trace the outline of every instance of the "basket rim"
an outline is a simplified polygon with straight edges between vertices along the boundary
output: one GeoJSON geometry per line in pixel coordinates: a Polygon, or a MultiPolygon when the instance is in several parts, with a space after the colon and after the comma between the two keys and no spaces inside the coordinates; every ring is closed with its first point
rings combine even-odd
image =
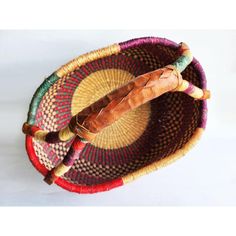
{"type": "MultiPolygon", "coordinates": [[[[44,95],[53,84],[62,77],[70,73],[80,66],[97,59],[109,56],[134,47],[146,44],[157,44],[177,49],[179,44],[165,38],[155,37],[141,37],[122,42],[118,44],[114,44],[110,46],[84,54],[74,59],[65,65],[61,67],[55,72],[47,78],[45,80],[36,91],[31,101],[28,116],[28,122],[33,124],[38,107],[44,95]],[[97,53],[97,57],[94,56],[95,52],[97,53]]],[[[89,186],[77,185],[60,178],[55,182],[57,185],[71,192],[84,193],[93,193],[105,191],[121,186],[141,176],[167,165],[181,157],[196,144],[206,126],[207,118],[207,100],[202,101],[202,110],[200,115],[201,119],[198,126],[189,141],[180,149],[163,159],[159,160],[117,179],[105,182],[106,183],[89,186]]],[[[48,171],[44,165],[40,163],[33,146],[33,138],[27,135],[25,142],[27,153],[32,164],[44,177],[48,171]]],[[[196,58],[194,58],[191,64],[198,73],[201,81],[202,87],[204,90],[206,87],[206,77],[202,67],[196,58]]]]}

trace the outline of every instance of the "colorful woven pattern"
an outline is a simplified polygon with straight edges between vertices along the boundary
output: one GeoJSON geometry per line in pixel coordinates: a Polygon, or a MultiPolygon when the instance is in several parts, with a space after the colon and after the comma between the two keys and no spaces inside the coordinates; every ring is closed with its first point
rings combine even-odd
{"type": "MultiPolygon", "coordinates": [[[[196,100],[186,94],[193,94],[202,97],[192,84],[206,90],[206,79],[201,66],[197,60],[193,58],[193,61],[182,74],[183,79],[187,81],[180,90],[185,92],[167,93],[127,113],[120,119],[100,132],[91,143],[87,143],[80,153],[80,158],[72,162],[65,159],[62,164],[73,167],[55,182],[66,190],[82,193],[91,193],[108,190],[121,185],[134,179],[139,176],[166,165],[183,155],[192,147],[201,134],[206,125],[207,109],[205,100],[196,100]]],[[[28,123],[37,126],[46,131],[55,131],[65,127],[73,116],[84,108],[126,82],[140,75],[173,63],[179,56],[177,52],[178,45],[166,39],[151,37],[147,37],[113,45],[107,48],[99,50],[75,59],[70,63],[61,68],[42,85],[44,88],[40,94],[36,94],[37,99],[32,100],[29,115],[28,123]]],[[[27,135],[26,144],[28,154],[35,167],[44,175],[60,163],[66,155],[73,140],[57,143],[52,140],[51,144],[35,139],[27,135]]],[[[42,140],[51,138],[46,134],[33,129],[42,140]]],[[[63,140],[63,135],[70,130],[65,130],[57,135],[58,140],[63,140]]]]}

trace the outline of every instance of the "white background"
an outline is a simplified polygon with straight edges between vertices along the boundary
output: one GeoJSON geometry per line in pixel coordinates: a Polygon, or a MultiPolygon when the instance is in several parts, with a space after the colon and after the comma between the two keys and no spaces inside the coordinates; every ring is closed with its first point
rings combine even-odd
{"type": "Polygon", "coordinates": [[[0,177],[0,205],[33,206],[45,205],[110,206],[193,206],[236,206],[236,156],[235,152],[236,130],[235,92],[236,84],[236,49],[235,45],[236,39],[236,31],[179,31],[175,30],[163,31],[148,30],[144,31],[97,31],[0,31],[0,78],[1,83],[0,92],[0,177]],[[43,182],[42,177],[34,168],[28,159],[24,146],[24,136],[21,132],[21,127],[26,118],[29,102],[34,92],[44,79],[61,65],[81,54],[111,44],[142,36],[155,36],[164,37],[177,42],[183,41],[188,43],[194,55],[200,62],[205,70],[208,82],[208,87],[212,92],[212,98],[208,103],[209,111],[207,129],[199,143],[184,157],[170,166],[143,177],[129,184],[110,191],[93,195],[82,195],[68,192],[55,185],[49,186],[43,182]]]}

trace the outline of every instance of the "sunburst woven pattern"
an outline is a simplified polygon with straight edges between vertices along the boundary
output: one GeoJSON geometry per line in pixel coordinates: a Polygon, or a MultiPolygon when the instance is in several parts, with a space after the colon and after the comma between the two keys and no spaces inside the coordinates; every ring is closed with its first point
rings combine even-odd
{"type": "MultiPolygon", "coordinates": [[[[166,94],[128,113],[109,127],[105,128],[92,142],[86,145],[79,158],[72,167],[62,178],[72,186],[94,186],[114,181],[123,177],[129,179],[129,174],[169,157],[182,148],[190,141],[198,127],[205,127],[207,109],[205,101],[197,101],[183,93],[177,92],[166,94]]],[[[64,69],[59,72],[63,75],[50,88],[42,98],[35,118],[37,126],[49,131],[60,129],[69,123],[72,116],[104,95],[133,78],[137,76],[170,64],[178,58],[176,48],[172,42],[160,44],[158,40],[145,40],[138,44],[132,41],[127,44],[120,44],[122,50],[118,53],[89,61],[72,71],[66,74],[64,69]]],[[[33,139],[33,147],[39,162],[49,170],[56,166],[65,156],[73,140],[64,143],[50,144],[37,141],[33,139]]],[[[205,82],[202,78],[201,66],[195,60],[182,74],[183,78],[201,88],[206,87],[205,82]]]]}
{"type": "MultiPolygon", "coordinates": [[[[96,136],[95,140],[92,141],[91,144],[97,147],[107,149],[120,148],[128,145],[132,143],[138,139],[142,134],[144,132],[149,121],[150,111],[150,105],[151,104],[147,103],[142,106],[135,109],[126,114],[110,126],[106,128],[96,136]]],[[[75,91],[72,100],[71,111],[73,115],[77,114],[80,111],[91,104],[110,92],[115,89],[126,83],[135,77],[127,71],[119,69],[108,69],[106,70],[100,70],[91,74],[82,81],[75,91]]]]}

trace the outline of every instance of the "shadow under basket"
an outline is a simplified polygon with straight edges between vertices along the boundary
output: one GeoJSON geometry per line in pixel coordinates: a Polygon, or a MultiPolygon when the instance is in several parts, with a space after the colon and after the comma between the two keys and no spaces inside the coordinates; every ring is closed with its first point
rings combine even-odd
{"type": "MultiPolygon", "coordinates": [[[[92,193],[109,190],[129,182],[140,176],[167,165],[185,154],[197,142],[205,128],[207,112],[206,100],[196,100],[184,93],[178,92],[169,92],[127,113],[114,123],[100,132],[91,143],[87,143],[80,156],[75,162],[69,171],[55,181],[56,184],[67,190],[80,193],[92,193]]],[[[72,116],[116,88],[138,76],[170,64],[178,58],[178,44],[166,39],[154,37],[146,37],[132,40],[107,47],[81,56],[70,62],[70,66],[63,66],[54,73],[40,86],[45,88],[43,95],[36,92],[34,96],[39,96],[39,100],[37,109],[28,113],[35,113],[33,124],[45,130],[50,131],[61,129],[70,122],[72,116]]],[[[26,149],[33,166],[45,176],[47,172],[59,164],[65,156],[73,140],[54,144],[39,141],[26,134],[26,149]]],[[[202,89],[206,89],[206,81],[204,72],[198,61],[194,58],[192,62],[182,74],[183,78],[202,89]]]]}

